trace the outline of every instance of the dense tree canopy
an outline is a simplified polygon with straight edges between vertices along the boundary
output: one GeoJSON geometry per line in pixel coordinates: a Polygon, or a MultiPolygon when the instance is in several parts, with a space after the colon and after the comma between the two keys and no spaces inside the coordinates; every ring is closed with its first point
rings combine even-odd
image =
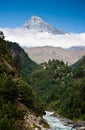
{"type": "Polygon", "coordinates": [[[51,60],[47,63],[44,63],[39,66],[30,59],[24,51],[24,50],[20,48],[18,44],[10,42],[4,40],[4,36],[3,32],[0,32],[0,129],[3,130],[8,130],[12,129],[14,130],[18,130],[17,124],[16,122],[23,119],[27,111],[21,107],[16,104],[23,104],[24,107],[28,109],[37,114],[41,115],[44,111],[44,106],[45,104],[45,109],[52,110],[59,114],[72,119],[76,120],[80,119],[81,120],[85,120],[85,91],[84,93],[85,87],[85,56],[74,65],[73,66],[69,66],[62,61],[56,60],[51,60]]]}
{"type": "Polygon", "coordinates": [[[49,63],[42,64],[40,68],[36,69],[32,74],[29,81],[32,86],[34,86],[35,91],[40,95],[42,99],[46,104],[46,109],[50,110],[54,110],[55,111],[61,115],[62,115],[69,118],[74,119],[74,120],[77,119],[85,120],[85,95],[84,91],[85,87],[85,57],[83,57],[77,64],[73,66],[69,66],[65,65],[62,61],[55,60],[47,62],[49,63]]]}
{"type": "MultiPolygon", "coordinates": [[[[32,64],[32,62],[23,51],[17,49],[20,49],[20,47],[16,47],[18,52],[19,51],[22,51],[21,53],[24,55],[24,57],[22,61],[18,61],[21,63],[19,67],[17,59],[16,61],[16,65],[12,54],[14,53],[9,53],[8,46],[8,44],[14,44],[10,42],[6,42],[5,40],[0,40],[0,130],[12,130],[10,129],[16,130],[20,130],[22,129],[18,127],[17,122],[20,122],[18,121],[23,120],[24,122],[24,117],[27,112],[27,109],[33,112],[38,115],[42,115],[44,111],[44,107],[41,100],[40,99],[36,94],[30,85],[26,82],[25,77],[23,78],[24,75],[22,71],[22,62],[25,62],[25,55],[27,60],[27,64],[28,62],[32,64]],[[20,104],[23,104],[24,107],[21,107],[20,104]]],[[[28,75],[33,69],[29,64],[27,67],[27,72],[29,71],[28,75]],[[30,68],[30,72],[29,70],[30,68]]],[[[33,61],[33,68],[36,65],[33,61]]],[[[14,45],[15,46],[17,46],[16,42],[14,45]]],[[[14,49],[12,46],[12,50],[14,49]]],[[[15,52],[15,51],[16,50],[12,51],[15,52]]]]}

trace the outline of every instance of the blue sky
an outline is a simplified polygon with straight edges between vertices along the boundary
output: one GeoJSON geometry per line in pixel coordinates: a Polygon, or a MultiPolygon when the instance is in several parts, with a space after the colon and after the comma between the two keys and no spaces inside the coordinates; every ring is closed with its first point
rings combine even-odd
{"type": "Polygon", "coordinates": [[[39,16],[41,17],[47,22],[55,26],[68,32],[78,33],[83,32],[85,32],[85,0],[4,0],[0,1],[0,27],[6,27],[13,28],[21,26],[33,15],[39,16]]]}

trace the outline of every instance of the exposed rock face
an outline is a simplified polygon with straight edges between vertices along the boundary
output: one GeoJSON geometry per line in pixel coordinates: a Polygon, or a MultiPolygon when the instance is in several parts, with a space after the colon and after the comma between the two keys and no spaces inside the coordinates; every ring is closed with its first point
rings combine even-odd
{"type": "Polygon", "coordinates": [[[64,34],[65,32],[56,28],[51,25],[47,23],[41,18],[36,16],[32,16],[23,26],[23,28],[37,31],[38,32],[46,32],[54,34],[64,34]]]}

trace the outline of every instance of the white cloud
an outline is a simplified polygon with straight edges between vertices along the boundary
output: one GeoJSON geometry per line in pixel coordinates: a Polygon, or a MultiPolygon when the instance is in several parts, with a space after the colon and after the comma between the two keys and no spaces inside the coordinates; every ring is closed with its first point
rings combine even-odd
{"type": "Polygon", "coordinates": [[[71,33],[62,35],[56,35],[50,34],[46,32],[41,32],[43,33],[37,32],[36,32],[28,30],[21,28],[12,29],[10,28],[0,28],[0,30],[2,30],[3,31],[5,35],[5,39],[11,41],[19,43],[22,46],[34,47],[37,46],[46,46],[44,45],[59,47],[68,48],[72,46],[85,46],[85,33],[75,34],[71,33]]]}

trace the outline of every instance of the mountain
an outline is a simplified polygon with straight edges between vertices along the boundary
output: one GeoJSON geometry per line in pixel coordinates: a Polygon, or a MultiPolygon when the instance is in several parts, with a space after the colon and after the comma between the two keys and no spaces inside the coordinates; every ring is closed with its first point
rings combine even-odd
{"type": "Polygon", "coordinates": [[[72,49],[66,49],[58,47],[46,46],[43,47],[36,47],[30,48],[24,47],[24,49],[32,60],[39,64],[44,62],[48,62],[49,60],[56,59],[62,60],[66,63],[67,61],[69,65],[71,65],[75,63],[77,61],[83,56],[85,55],[85,51],[84,47],[82,50],[81,48],[79,49],[75,47],[75,49],[70,48],[72,49]]]}
{"type": "Polygon", "coordinates": [[[41,18],[36,16],[32,16],[23,26],[23,28],[33,30],[40,32],[46,32],[54,34],[64,34],[65,32],[56,28],[51,25],[47,23],[41,18]]]}
{"type": "Polygon", "coordinates": [[[78,34],[74,33],[68,33],[58,29],[47,23],[41,18],[36,16],[32,16],[26,23],[19,27],[15,28],[2,28],[0,29],[4,32],[5,36],[5,39],[10,41],[19,43],[21,46],[32,47],[46,46],[49,45],[47,46],[61,47],[66,48],[77,45],[81,45],[84,46],[85,42],[84,36],[85,34],[83,33],[78,34]]]}
{"type": "MultiPolygon", "coordinates": [[[[48,63],[44,63],[36,67],[36,63],[30,60],[30,59],[24,51],[17,43],[10,42],[4,40],[4,37],[0,37],[0,129],[14,130],[37,129],[47,129],[40,126],[43,122],[42,118],[41,117],[44,111],[44,109],[54,111],[59,114],[72,119],[75,121],[78,120],[85,120],[85,67],[85,57],[84,57],[77,62],[75,66],[69,66],[62,61],[56,60],[49,60],[49,62],[48,63]],[[26,76],[26,71],[24,75],[22,69],[24,68],[24,64],[26,68],[26,64],[27,65],[27,75],[26,76]],[[31,65],[29,67],[28,65],[31,61],[31,65]],[[28,59],[28,62],[24,61],[28,59]],[[28,71],[30,68],[32,70],[28,71]],[[33,67],[31,68],[32,63],[33,67]],[[28,76],[29,75],[27,79],[26,77],[28,76]]],[[[43,124],[46,125],[48,124],[43,124]]]]}

